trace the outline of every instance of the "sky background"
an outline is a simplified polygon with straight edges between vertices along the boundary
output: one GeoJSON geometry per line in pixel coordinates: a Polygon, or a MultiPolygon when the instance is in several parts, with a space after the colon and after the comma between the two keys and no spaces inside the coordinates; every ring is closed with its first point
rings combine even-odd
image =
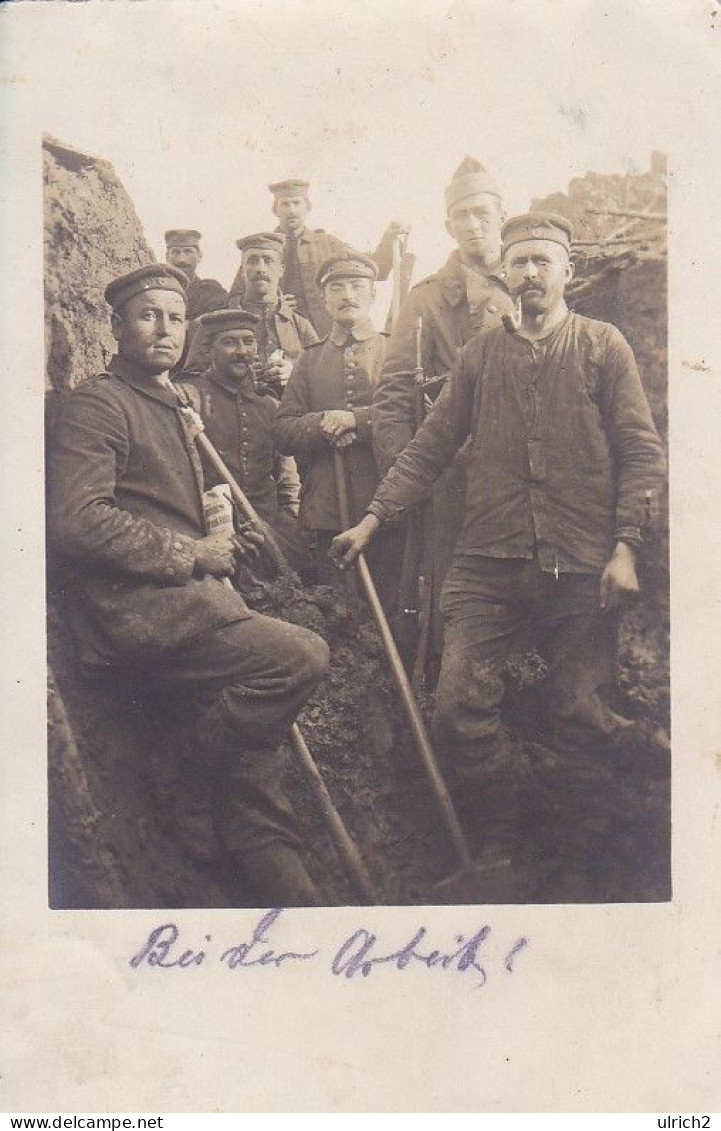
{"type": "Polygon", "coordinates": [[[691,13],[705,19],[709,4],[626,3],[459,0],[367,0],[363,3],[298,0],[215,2],[211,0],[92,0],[88,3],[22,4],[24,15],[4,38],[11,79],[35,84],[33,108],[39,128],[70,144],[111,161],[130,195],[155,254],[164,257],[163,232],[168,227],[196,227],[205,234],[202,273],[229,283],[239,258],[233,242],[239,235],[274,225],[268,182],[299,174],[312,181],[311,226],[322,227],[362,249],[371,249],[391,218],[409,223],[418,279],[441,263],[452,246],[444,228],[443,188],[466,153],[481,159],[499,180],[509,213],[526,209],[532,197],[566,189],[570,179],[590,170],[608,174],[647,170],[652,149],[673,150],[679,101],[698,95],[693,55],[678,49],[691,13]]]}

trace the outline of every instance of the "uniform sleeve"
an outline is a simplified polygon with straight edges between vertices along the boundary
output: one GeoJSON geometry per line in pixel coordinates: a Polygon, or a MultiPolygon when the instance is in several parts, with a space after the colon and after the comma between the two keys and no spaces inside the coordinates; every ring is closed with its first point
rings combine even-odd
{"type": "MultiPolygon", "coordinates": [[[[417,400],[414,377],[416,362],[416,327],[418,317],[425,313],[419,290],[415,289],[410,292],[402,306],[390,338],[380,380],[373,396],[372,424],[374,452],[380,471],[386,471],[411,440],[416,430],[417,419],[416,406],[417,400]]],[[[432,375],[432,329],[428,316],[423,318],[421,338],[421,360],[426,374],[432,375]]]]}
{"type": "Polygon", "coordinates": [[[191,579],[195,561],[194,540],[135,516],[119,507],[116,500],[117,480],[129,457],[129,438],[125,413],[99,388],[81,388],[69,396],[60,411],[54,427],[48,465],[48,517],[51,536],[62,553],[80,564],[105,565],[128,576],[169,585],[184,585],[191,579]]]}
{"type": "Polygon", "coordinates": [[[665,460],[662,445],[656,430],[631,347],[621,333],[614,327],[608,326],[602,373],[602,407],[608,439],[615,466],[617,487],[615,539],[635,543],[640,542],[642,529],[658,495],[665,471],[665,460]]]}
{"type": "Polygon", "coordinates": [[[311,401],[309,385],[310,367],[307,353],[303,353],[294,368],[283,395],[275,422],[275,437],[279,451],[283,454],[303,458],[328,447],[319,426],[324,413],[310,410],[311,401]]]}
{"type": "Polygon", "coordinates": [[[424,423],[408,446],[402,452],[379,486],[368,510],[383,522],[397,518],[403,511],[424,501],[433,483],[450,463],[468,436],[471,425],[475,382],[466,369],[465,354],[461,354],[450,378],[424,423]]]}
{"type": "Polygon", "coordinates": [[[304,350],[308,345],[313,345],[319,342],[318,336],[311,322],[307,319],[299,315],[295,315],[295,319],[299,340],[304,350]]]}

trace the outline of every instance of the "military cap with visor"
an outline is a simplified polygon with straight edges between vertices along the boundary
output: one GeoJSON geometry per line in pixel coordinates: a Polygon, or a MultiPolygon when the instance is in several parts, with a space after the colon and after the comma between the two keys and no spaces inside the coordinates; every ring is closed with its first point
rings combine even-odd
{"type": "Polygon", "coordinates": [[[185,300],[188,278],[185,273],[169,264],[156,263],[145,266],[118,277],[109,283],[104,292],[104,296],[109,305],[116,311],[130,299],[137,294],[153,290],[164,290],[179,293],[185,300]]]}
{"type": "Polygon", "coordinates": [[[176,247],[199,247],[201,237],[201,233],[194,229],[172,229],[165,232],[164,237],[167,248],[176,247]]]}
{"type": "Polygon", "coordinates": [[[502,249],[504,253],[514,244],[531,240],[542,240],[558,243],[570,252],[573,235],[572,222],[560,214],[549,212],[531,212],[508,218],[501,230],[502,249]]]}
{"type": "Polygon", "coordinates": [[[222,309],[206,313],[200,317],[198,321],[209,338],[215,337],[218,333],[241,329],[255,330],[260,318],[251,312],[236,308],[232,309],[222,309]]]}
{"type": "Polygon", "coordinates": [[[280,232],[261,232],[242,237],[236,241],[236,247],[242,251],[246,251],[250,249],[259,250],[273,250],[281,255],[285,241],[285,236],[280,232]]]}
{"type": "Polygon", "coordinates": [[[316,275],[316,285],[321,288],[331,280],[343,278],[364,278],[374,281],[378,278],[378,267],[374,260],[363,253],[352,251],[348,251],[328,258],[320,265],[316,275]]]}
{"type": "Polygon", "coordinates": [[[311,183],[303,179],[291,178],[282,181],[273,183],[268,186],[270,191],[276,196],[288,196],[307,195],[311,183]]]}

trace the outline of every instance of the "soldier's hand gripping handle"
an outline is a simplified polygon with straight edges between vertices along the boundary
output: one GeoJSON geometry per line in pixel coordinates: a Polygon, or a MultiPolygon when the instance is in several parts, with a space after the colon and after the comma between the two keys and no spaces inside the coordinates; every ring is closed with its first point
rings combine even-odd
{"type": "Polygon", "coordinates": [[[380,525],[379,521],[373,514],[367,514],[360,523],[336,536],[333,540],[329,552],[330,558],[339,569],[345,569],[353,564],[369,543],[380,525]]]}

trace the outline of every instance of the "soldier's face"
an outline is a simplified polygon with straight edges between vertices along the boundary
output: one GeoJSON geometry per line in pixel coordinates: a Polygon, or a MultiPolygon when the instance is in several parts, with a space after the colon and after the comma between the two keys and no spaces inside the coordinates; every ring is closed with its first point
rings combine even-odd
{"type": "Polygon", "coordinates": [[[301,233],[305,225],[305,221],[310,208],[310,203],[307,197],[303,195],[289,195],[287,196],[279,196],[275,199],[273,210],[278,219],[280,230],[287,234],[296,235],[301,233]]]}
{"type": "Polygon", "coordinates": [[[186,336],[186,306],[184,297],[176,292],[158,289],[141,293],[128,300],[112,318],[112,328],[119,347],[119,353],[141,372],[150,376],[162,374],[170,369],[180,360],[186,336]]]}
{"type": "Polygon", "coordinates": [[[573,268],[566,251],[559,243],[546,240],[528,240],[511,245],[504,257],[504,274],[507,287],[514,298],[521,294],[523,309],[531,314],[541,314],[554,308],[563,297],[566,286],[573,274],[573,268]]]}
{"type": "Polygon", "coordinates": [[[202,256],[199,248],[194,245],[189,245],[185,246],[175,246],[167,248],[166,260],[169,264],[178,268],[191,277],[195,275],[199,263],[202,256]]]}
{"type": "Polygon", "coordinates": [[[258,301],[272,300],[277,295],[282,266],[281,256],[279,252],[263,249],[256,249],[250,248],[243,254],[242,269],[246,295],[258,301]]]}
{"type": "Polygon", "coordinates": [[[367,318],[375,295],[375,286],[369,278],[335,278],[324,285],[324,298],[326,307],[333,320],[342,325],[351,325],[367,318]]]}
{"type": "Polygon", "coordinates": [[[482,261],[494,261],[500,256],[500,235],[503,215],[499,199],[492,194],[480,193],[464,198],[450,209],[446,222],[446,229],[458,245],[460,250],[470,258],[482,261]]]}
{"type": "Polygon", "coordinates": [[[257,342],[253,330],[249,329],[238,328],[224,331],[216,335],[211,344],[210,351],[214,368],[222,376],[237,378],[244,377],[247,373],[249,364],[257,359],[257,342]]]}

